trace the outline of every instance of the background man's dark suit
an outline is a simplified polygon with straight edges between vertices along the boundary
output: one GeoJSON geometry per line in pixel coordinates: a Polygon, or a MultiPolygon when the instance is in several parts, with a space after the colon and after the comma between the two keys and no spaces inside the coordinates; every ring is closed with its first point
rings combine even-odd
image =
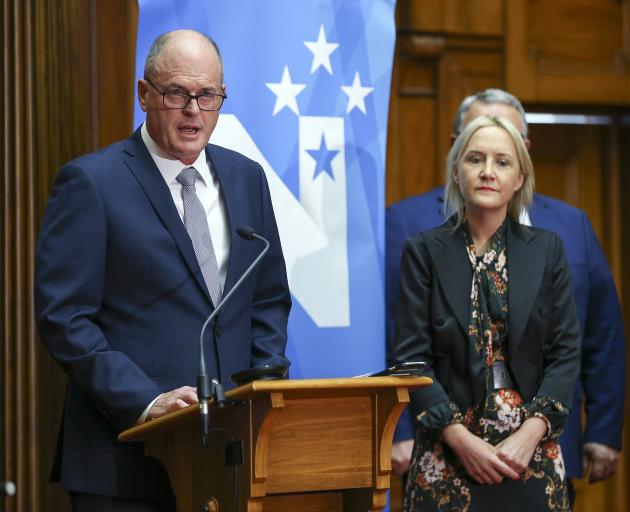
{"type": "MultiPolygon", "coordinates": [[[[571,414],[560,439],[569,478],[582,476],[582,446],[584,442],[596,442],[620,449],[623,419],[625,351],[622,317],[612,278],[603,253],[587,217],[582,211],[565,203],[536,193],[529,212],[532,225],[555,232],[562,240],[572,280],[572,285],[583,335],[582,345],[581,374],[577,382],[571,414]],[[585,398],[587,421],[584,435],[581,426],[581,409],[585,398]]],[[[440,225],[444,220],[443,210],[444,202],[443,188],[437,188],[425,194],[407,199],[389,207],[386,213],[386,263],[387,347],[388,359],[392,359],[393,336],[401,254],[404,241],[416,233],[440,225]]],[[[394,441],[400,441],[414,437],[411,419],[406,413],[400,420],[394,441]]]]}
{"type": "MultiPolygon", "coordinates": [[[[137,131],[130,138],[98,152],[78,158],[60,169],[41,230],[36,267],[36,308],[40,334],[45,345],[69,375],[57,463],[54,472],[65,487],[74,491],[112,496],[159,497],[159,491],[169,491],[161,479],[165,477],[152,459],[142,457],[142,445],[122,445],[116,442],[117,433],[134,425],[147,405],[160,393],[185,385],[194,386],[197,372],[198,340],[202,324],[213,308],[189,237],[166,184],[137,131]]],[[[217,177],[228,216],[231,244],[224,296],[262,248],[261,242],[243,240],[234,232],[240,225],[249,225],[271,242],[271,250],[220,314],[215,329],[206,340],[206,356],[210,376],[220,376],[229,388],[232,373],[262,364],[287,364],[284,354],[290,298],[281,248],[265,176],[260,166],[242,155],[208,144],[205,155],[217,177]],[[213,335],[218,347],[220,370],[213,351],[213,335]]]]}

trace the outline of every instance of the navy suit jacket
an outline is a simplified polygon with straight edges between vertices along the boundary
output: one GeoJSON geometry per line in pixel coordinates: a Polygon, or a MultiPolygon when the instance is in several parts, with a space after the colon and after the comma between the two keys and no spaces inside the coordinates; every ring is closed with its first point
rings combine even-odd
{"type": "MultiPolygon", "coordinates": [[[[529,212],[532,225],[555,232],[562,240],[569,267],[582,335],[581,372],[577,382],[571,414],[560,439],[568,477],[582,476],[582,446],[584,442],[599,442],[617,449],[621,449],[625,380],[625,343],[621,311],[614,283],[604,255],[588,218],[584,212],[565,203],[536,193],[529,212]],[[583,402],[586,410],[586,429],[582,431],[581,414],[583,402]]],[[[393,341],[401,255],[405,240],[416,233],[438,226],[444,222],[444,189],[440,187],[422,195],[412,197],[390,206],[386,213],[386,293],[387,315],[387,349],[388,363],[393,361],[393,341]]],[[[409,414],[403,414],[395,436],[396,441],[413,438],[413,425],[409,414]]]]}
{"type": "MultiPolygon", "coordinates": [[[[121,431],[134,425],[145,408],[158,394],[185,385],[195,386],[200,328],[213,309],[194,251],[165,181],[155,165],[137,130],[130,138],[66,164],[56,178],[42,226],[36,260],[35,294],[38,328],[43,343],[69,376],[54,475],[69,490],[114,496],[148,497],[171,492],[162,467],[155,459],[144,457],[142,443],[122,444],[115,439],[121,431]]],[[[217,177],[228,216],[231,244],[224,295],[263,248],[260,242],[240,239],[235,228],[247,224],[271,242],[271,249],[220,314],[204,345],[209,374],[220,377],[228,387],[230,374],[264,364],[289,364],[284,355],[290,298],[283,256],[265,175],[258,164],[233,151],[208,144],[206,154],[217,177]],[[219,362],[215,356],[213,343],[217,343],[219,362]]]]}

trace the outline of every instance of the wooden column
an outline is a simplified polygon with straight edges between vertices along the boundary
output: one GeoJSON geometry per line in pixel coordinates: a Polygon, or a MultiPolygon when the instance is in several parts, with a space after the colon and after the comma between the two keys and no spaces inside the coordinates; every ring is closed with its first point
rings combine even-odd
{"type": "Polygon", "coordinates": [[[135,37],[137,18],[137,2],[123,0],[1,0],[0,19],[2,47],[0,64],[2,99],[0,205],[0,238],[2,242],[0,280],[0,329],[3,335],[0,350],[0,478],[15,481],[18,491],[17,496],[0,502],[0,509],[9,512],[36,512],[40,510],[65,510],[69,508],[66,493],[48,483],[55,449],[66,378],[36,338],[32,295],[34,258],[37,235],[54,177],[62,164],[79,155],[89,152],[128,135],[132,129],[135,37]]]}
{"type": "Polygon", "coordinates": [[[2,246],[0,285],[0,323],[2,331],[1,370],[2,416],[0,424],[2,445],[1,476],[16,482],[18,492],[16,497],[4,500],[5,511],[30,512],[40,510],[64,510],[68,508],[65,496],[47,483],[55,447],[65,379],[56,365],[41,347],[36,338],[33,309],[33,272],[37,233],[52,181],[60,165],[74,156],[95,149],[96,133],[92,111],[92,63],[94,56],[93,3],[85,0],[3,0],[1,12],[2,40],[2,81],[3,121],[0,127],[2,142],[2,166],[0,219],[2,246]]]}

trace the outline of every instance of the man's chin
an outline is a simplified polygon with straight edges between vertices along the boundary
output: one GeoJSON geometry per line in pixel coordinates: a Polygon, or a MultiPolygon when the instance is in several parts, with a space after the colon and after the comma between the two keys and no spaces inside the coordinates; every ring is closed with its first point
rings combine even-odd
{"type": "Polygon", "coordinates": [[[205,147],[205,143],[203,146],[197,145],[191,148],[186,148],[181,150],[177,152],[176,157],[179,161],[188,165],[192,164],[198,157],[205,147]]]}

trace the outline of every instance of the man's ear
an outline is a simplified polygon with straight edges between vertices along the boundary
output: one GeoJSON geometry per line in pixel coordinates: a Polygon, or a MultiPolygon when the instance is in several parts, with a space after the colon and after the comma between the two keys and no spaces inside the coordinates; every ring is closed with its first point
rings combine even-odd
{"type": "Polygon", "coordinates": [[[137,86],[139,103],[142,110],[146,113],[147,107],[146,109],[147,101],[147,95],[149,91],[149,87],[147,82],[143,79],[139,79],[137,86]]]}

